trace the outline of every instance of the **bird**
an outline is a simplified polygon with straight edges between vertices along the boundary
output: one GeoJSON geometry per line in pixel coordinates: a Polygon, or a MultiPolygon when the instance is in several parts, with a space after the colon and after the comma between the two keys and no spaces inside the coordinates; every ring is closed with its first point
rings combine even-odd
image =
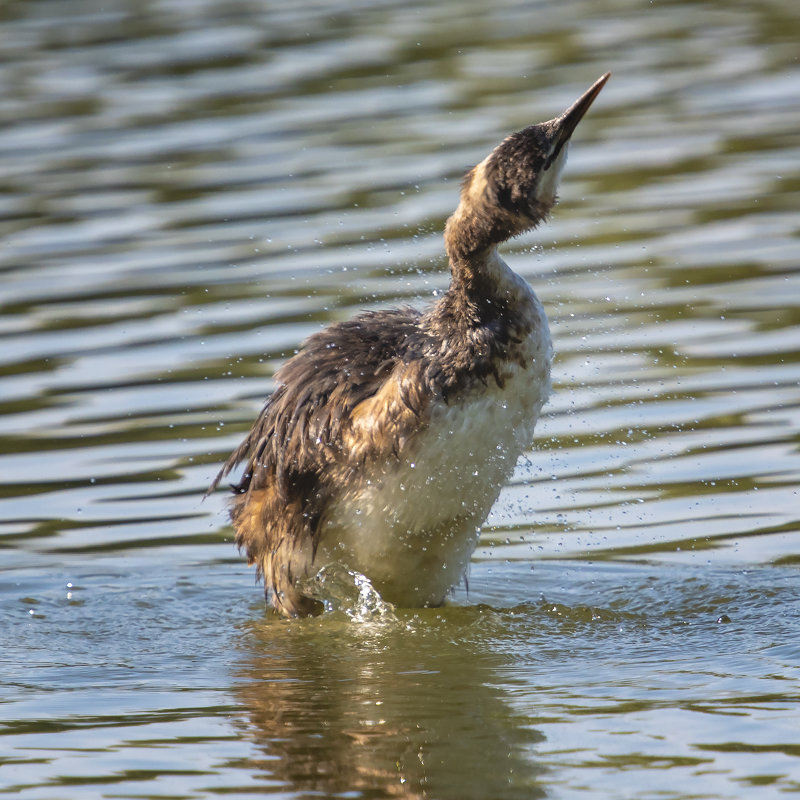
{"type": "Polygon", "coordinates": [[[274,374],[275,388],[248,433],[215,477],[209,492],[243,462],[243,474],[232,487],[230,513],[236,544],[263,579],[266,599],[285,618],[318,614],[324,606],[308,589],[308,580],[328,565],[338,565],[366,577],[384,600],[402,608],[438,607],[464,578],[482,526],[522,453],[533,444],[535,424],[551,391],[552,342],[544,307],[526,280],[512,270],[498,252],[498,245],[545,222],[557,200],[557,190],[572,134],[610,76],[607,72],[559,116],[510,134],[463,177],[458,205],[445,224],[444,241],[450,272],[449,289],[422,311],[411,307],[366,311],[314,333],[274,374]]]}

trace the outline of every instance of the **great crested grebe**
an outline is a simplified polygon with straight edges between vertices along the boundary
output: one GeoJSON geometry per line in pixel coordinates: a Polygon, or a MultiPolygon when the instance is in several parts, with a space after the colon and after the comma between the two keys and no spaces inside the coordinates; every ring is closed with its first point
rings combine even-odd
{"type": "Polygon", "coordinates": [[[447,292],[425,312],[407,308],[364,313],[316,333],[275,373],[276,388],[246,437],[219,472],[209,491],[242,461],[247,467],[233,494],[231,513],[237,543],[262,576],[275,608],[288,617],[318,612],[321,604],[304,593],[302,581],[334,562],[365,575],[385,600],[402,607],[438,606],[464,575],[484,521],[524,449],[531,444],[536,421],[549,394],[552,345],[545,310],[527,282],[510,269],[497,252],[497,245],[543,222],[555,204],[557,186],[572,133],[608,79],[607,72],[560,116],[510,135],[464,177],[458,207],[447,222],[444,237],[452,278],[447,292]]]}

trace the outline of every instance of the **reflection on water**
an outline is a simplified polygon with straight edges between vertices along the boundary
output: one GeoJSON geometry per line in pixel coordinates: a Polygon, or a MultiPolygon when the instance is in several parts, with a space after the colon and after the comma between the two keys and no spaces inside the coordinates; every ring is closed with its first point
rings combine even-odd
{"type": "Polygon", "coordinates": [[[439,611],[399,612],[395,618],[354,626],[343,615],[284,624],[271,620],[250,624],[237,677],[236,698],[243,712],[243,734],[263,752],[248,764],[303,797],[315,791],[324,797],[355,790],[359,796],[469,798],[558,796],[560,784],[577,789],[589,773],[597,796],[618,792],[621,771],[627,785],[647,785],[649,770],[672,770],[670,778],[704,796],[713,796],[717,769],[741,781],[752,767],[740,753],[766,753],[789,787],[798,749],[781,741],[794,741],[792,705],[797,703],[798,649],[771,644],[791,635],[798,606],[793,573],[766,569],[750,575],[702,571],[661,575],[639,569],[545,571],[538,583],[550,596],[505,607],[482,568],[474,576],[480,595],[493,602],[439,611]],[[763,595],[770,594],[774,617],[765,624],[763,595]],[[761,750],[742,744],[767,737],[761,750]]]}
{"type": "Polygon", "coordinates": [[[541,797],[544,793],[535,780],[540,770],[525,752],[542,737],[511,709],[503,690],[495,686],[503,658],[475,645],[471,626],[428,613],[401,620],[355,626],[345,620],[327,620],[289,625],[259,624],[254,632],[256,652],[243,666],[236,696],[246,712],[246,732],[265,752],[257,767],[303,796],[314,791],[325,797],[354,791],[360,796],[423,798],[541,797]]]}
{"type": "Polygon", "coordinates": [[[543,3],[270,2],[36,0],[0,8],[0,704],[0,793],[29,797],[206,797],[216,793],[436,797],[568,796],[757,797],[799,790],[795,721],[800,707],[797,597],[800,392],[798,229],[800,81],[796,57],[800,22],[793,2],[543,3]],[[529,452],[490,517],[465,589],[442,611],[398,616],[398,625],[354,630],[336,614],[304,624],[267,621],[251,575],[233,551],[219,495],[201,503],[202,491],[261,405],[277,365],[320,325],[370,307],[428,300],[446,284],[440,232],[464,170],[507,132],[553,115],[607,69],[614,74],[576,138],[553,221],[509,248],[508,260],[536,286],[551,319],[556,347],[555,393],[529,452]]]}

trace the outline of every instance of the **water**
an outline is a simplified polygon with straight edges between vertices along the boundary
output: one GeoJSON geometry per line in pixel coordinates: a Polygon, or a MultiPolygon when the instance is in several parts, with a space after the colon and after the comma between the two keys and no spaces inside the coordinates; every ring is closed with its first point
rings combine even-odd
{"type": "Polygon", "coordinates": [[[799,597],[800,251],[797,208],[800,190],[800,20],[792,2],[575,3],[334,3],[60,2],[37,0],[0,9],[0,476],[0,794],[30,798],[191,798],[216,796],[466,798],[763,798],[800,791],[800,603],[799,597]],[[283,623],[265,615],[259,588],[232,546],[221,494],[202,501],[202,492],[260,408],[276,366],[319,326],[362,309],[429,300],[447,284],[439,231],[455,203],[459,175],[509,131],[556,114],[607,69],[614,75],[578,130],[553,221],[507,247],[507,259],[535,285],[549,312],[557,351],[554,394],[532,448],[492,514],[464,587],[444,610],[393,610],[346,597],[321,619],[283,623]]]}

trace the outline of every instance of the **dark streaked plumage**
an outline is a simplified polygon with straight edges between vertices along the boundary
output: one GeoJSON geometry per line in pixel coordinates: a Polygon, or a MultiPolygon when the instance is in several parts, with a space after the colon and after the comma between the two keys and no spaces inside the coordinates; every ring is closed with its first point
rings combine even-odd
{"type": "Polygon", "coordinates": [[[446,223],[445,240],[453,280],[446,294],[424,313],[409,308],[365,313],[315,334],[275,375],[277,387],[247,436],[216,477],[211,489],[242,461],[247,467],[234,492],[231,514],[238,545],[261,573],[276,608],[286,616],[312,613],[317,606],[296,584],[333,560],[367,575],[387,600],[404,605],[438,605],[462,575],[477,540],[477,533],[522,450],[530,444],[534,424],[549,392],[550,338],[543,309],[527,283],[509,269],[496,252],[496,245],[542,222],[555,202],[557,183],[571,133],[606,81],[606,74],[561,116],[511,135],[465,176],[458,208],[446,223]]]}

